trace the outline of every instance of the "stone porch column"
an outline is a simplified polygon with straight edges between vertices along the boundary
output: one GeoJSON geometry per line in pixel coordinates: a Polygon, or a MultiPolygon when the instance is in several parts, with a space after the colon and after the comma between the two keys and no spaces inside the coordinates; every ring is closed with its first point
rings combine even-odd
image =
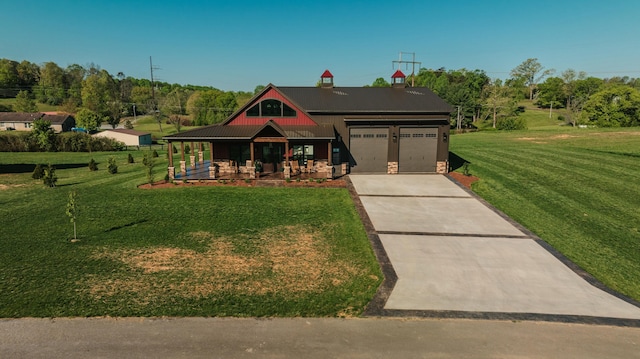
{"type": "Polygon", "coordinates": [[[174,180],[175,178],[175,167],[171,166],[169,166],[168,169],[168,175],[170,180],[174,180]]]}

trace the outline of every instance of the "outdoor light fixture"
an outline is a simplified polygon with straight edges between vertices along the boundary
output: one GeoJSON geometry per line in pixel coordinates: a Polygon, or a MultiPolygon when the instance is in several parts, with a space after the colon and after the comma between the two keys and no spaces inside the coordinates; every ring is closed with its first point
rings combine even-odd
{"type": "Polygon", "coordinates": [[[392,136],[393,142],[396,142],[397,141],[397,137],[395,131],[392,136]]]}
{"type": "Polygon", "coordinates": [[[447,133],[443,133],[443,142],[447,142],[448,137],[447,133]]]}

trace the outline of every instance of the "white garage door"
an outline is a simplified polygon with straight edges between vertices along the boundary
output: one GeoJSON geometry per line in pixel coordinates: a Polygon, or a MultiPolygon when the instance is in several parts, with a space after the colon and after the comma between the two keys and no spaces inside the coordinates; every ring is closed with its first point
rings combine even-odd
{"type": "Polygon", "coordinates": [[[352,156],[355,161],[355,166],[350,170],[353,172],[360,172],[387,173],[388,137],[389,128],[352,128],[350,131],[350,151],[352,156]]]}
{"type": "Polygon", "coordinates": [[[400,128],[399,145],[399,158],[398,171],[402,173],[413,172],[423,173],[428,172],[436,172],[437,153],[438,141],[438,128],[400,128]]]}

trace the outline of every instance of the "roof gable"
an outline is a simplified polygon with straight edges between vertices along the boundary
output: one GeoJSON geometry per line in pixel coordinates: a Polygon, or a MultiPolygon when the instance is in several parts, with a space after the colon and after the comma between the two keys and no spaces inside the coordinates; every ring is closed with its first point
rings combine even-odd
{"type": "Polygon", "coordinates": [[[223,124],[232,126],[239,125],[261,125],[271,120],[280,125],[310,125],[315,126],[317,124],[304,109],[281,93],[275,85],[269,84],[259,94],[255,96],[242,107],[228,118],[223,124]],[[247,116],[246,111],[255,105],[266,99],[274,99],[282,102],[296,111],[296,117],[269,117],[271,116],[257,117],[247,116]]]}

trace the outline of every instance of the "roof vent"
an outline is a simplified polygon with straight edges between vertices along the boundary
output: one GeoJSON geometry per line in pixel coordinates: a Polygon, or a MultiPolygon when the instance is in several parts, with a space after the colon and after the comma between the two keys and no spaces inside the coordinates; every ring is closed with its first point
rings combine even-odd
{"type": "Polygon", "coordinates": [[[397,88],[405,88],[406,86],[406,76],[399,70],[398,70],[391,76],[392,80],[392,87],[397,88]]]}
{"type": "Polygon", "coordinates": [[[321,76],[321,87],[324,88],[333,88],[334,84],[333,83],[333,77],[334,77],[329,70],[325,70],[321,76]]]}

